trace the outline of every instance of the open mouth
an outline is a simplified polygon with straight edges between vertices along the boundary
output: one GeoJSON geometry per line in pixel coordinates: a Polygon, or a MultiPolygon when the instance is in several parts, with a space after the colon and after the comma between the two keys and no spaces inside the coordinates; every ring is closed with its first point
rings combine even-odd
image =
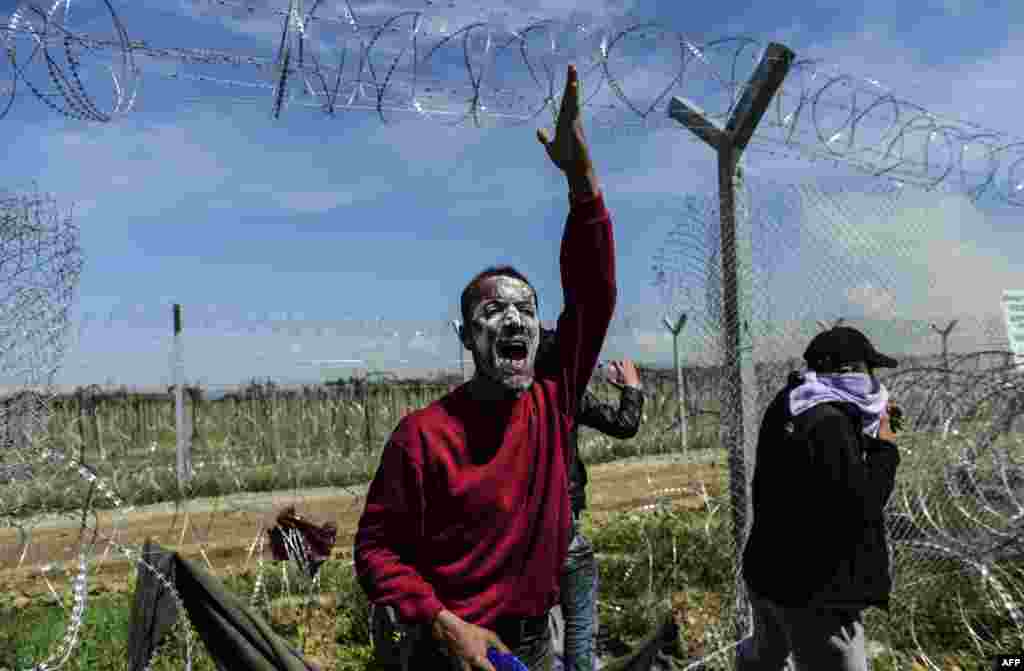
{"type": "Polygon", "coordinates": [[[510,368],[516,370],[522,370],[525,366],[528,354],[528,347],[526,341],[520,340],[504,340],[497,343],[496,347],[497,363],[500,368],[510,368]]]}

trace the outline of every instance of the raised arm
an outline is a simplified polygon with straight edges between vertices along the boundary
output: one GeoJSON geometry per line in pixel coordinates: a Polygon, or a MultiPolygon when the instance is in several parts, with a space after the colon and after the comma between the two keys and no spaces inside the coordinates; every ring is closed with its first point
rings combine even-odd
{"type": "Polygon", "coordinates": [[[554,137],[552,141],[543,129],[536,133],[551,160],[565,176],[569,190],[570,210],[560,248],[560,262],[564,307],[557,324],[557,338],[560,343],[562,403],[564,411],[571,416],[576,415],[581,397],[596,365],[615,306],[616,294],[614,244],[610,217],[605,206],[584,136],[580,114],[580,93],[576,68],[570,64],[554,137]]]}

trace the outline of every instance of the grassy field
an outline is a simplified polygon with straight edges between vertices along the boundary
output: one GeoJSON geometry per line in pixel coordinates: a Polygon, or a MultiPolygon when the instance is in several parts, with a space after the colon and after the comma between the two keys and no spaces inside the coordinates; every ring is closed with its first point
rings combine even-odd
{"type": "MultiPolygon", "coordinates": [[[[236,397],[206,402],[194,391],[186,407],[192,426],[192,477],[187,494],[191,497],[357,484],[371,479],[384,443],[405,412],[427,405],[456,386],[455,381],[446,384],[406,383],[357,384],[284,390],[268,384],[252,385],[236,397]]],[[[54,401],[47,435],[55,448],[79,458],[104,478],[127,505],[142,505],[176,498],[174,403],[169,395],[149,397],[120,392],[95,395],[83,391],[54,401]]],[[[663,439],[677,412],[673,383],[667,374],[652,371],[645,374],[647,390],[642,432],[632,441],[589,439],[581,446],[584,460],[591,464],[631,456],[658,454],[677,449],[678,443],[663,439]]],[[[18,484],[17,515],[72,508],[86,497],[90,486],[73,471],[50,468],[46,476],[18,484]]],[[[699,449],[717,437],[717,405],[712,388],[690,392],[690,445],[699,449]]],[[[619,392],[600,382],[591,388],[601,398],[616,402],[619,392]]],[[[97,507],[109,505],[105,500],[96,499],[97,507]]]]}
{"type": "MultiPolygon", "coordinates": [[[[683,630],[683,648],[692,660],[727,646],[731,635],[726,614],[732,595],[731,545],[727,516],[711,512],[727,503],[724,495],[710,499],[706,510],[663,509],[642,515],[635,513],[616,514],[599,525],[587,516],[583,527],[599,553],[601,584],[600,622],[620,643],[635,644],[670,607],[683,630]],[[649,548],[638,554],[636,547],[649,548]]],[[[366,619],[368,606],[347,562],[329,561],[322,567],[321,590],[308,601],[294,599],[300,580],[291,568],[291,593],[286,592],[279,570],[265,572],[267,592],[278,597],[261,610],[270,625],[316,662],[336,671],[373,671],[366,619]]],[[[955,607],[950,607],[949,589],[957,589],[969,606],[982,600],[976,585],[955,575],[915,589],[914,607],[928,612],[927,617],[915,616],[916,632],[908,629],[911,614],[898,598],[890,618],[870,611],[868,629],[887,651],[875,659],[875,671],[893,671],[917,668],[913,652],[919,643],[943,669],[969,671],[987,669],[955,607]]],[[[76,671],[105,671],[123,668],[127,655],[127,630],[132,595],[128,592],[92,594],[81,634],[82,646],[65,668],[76,671]]],[[[0,667],[18,669],[47,656],[66,625],[64,611],[55,605],[37,604],[14,611],[10,604],[0,604],[0,667]]],[[[165,643],[152,668],[159,671],[183,668],[185,638],[178,632],[165,643]]],[[[225,578],[225,582],[242,597],[252,594],[255,576],[249,572],[225,578]]],[[[194,632],[193,667],[199,671],[214,671],[214,666],[194,632]]],[[[1011,643],[1009,623],[993,621],[994,645],[1011,643]]],[[[705,668],[728,669],[727,654],[705,668]]]]}
{"type": "MultiPolygon", "coordinates": [[[[360,385],[292,394],[265,385],[251,388],[248,397],[190,404],[194,420],[194,478],[189,496],[217,496],[231,493],[361,483],[372,477],[384,440],[407,409],[423,406],[453,386],[412,385],[360,385]]],[[[613,637],[632,644],[670,607],[683,629],[685,650],[694,659],[729,645],[734,566],[729,520],[728,478],[723,451],[714,479],[706,483],[711,494],[700,509],[663,506],[655,510],[585,518],[584,527],[598,551],[601,571],[600,620],[613,637]]],[[[869,611],[866,624],[876,647],[875,670],[928,668],[915,659],[914,650],[925,649],[941,669],[987,669],[986,655],[1020,648],[1011,621],[989,605],[991,590],[959,562],[923,556],[897,543],[893,555],[898,580],[891,614],[869,611]]],[[[95,466],[125,501],[136,505],[173,498],[176,491],[173,469],[173,403],[166,397],[142,399],[125,395],[91,403],[83,397],[56,404],[49,428],[54,441],[95,466]]],[[[325,563],[319,597],[314,606],[297,606],[279,598],[263,611],[272,626],[328,669],[372,670],[366,623],[366,603],[346,561],[325,563]]],[[[983,417],[975,425],[964,424],[944,439],[935,432],[908,433],[901,438],[902,463],[894,500],[941,512],[946,530],[968,534],[975,511],[965,516],[950,495],[941,467],[987,427],[983,417]]],[[[676,412],[670,376],[644,371],[648,393],[642,432],[633,440],[617,441],[587,430],[581,434],[581,452],[587,464],[675,452],[679,446],[670,428],[676,412]]],[[[69,605],[38,603],[14,609],[12,594],[0,598],[0,668],[20,668],[52,651],[64,628],[69,605]]],[[[121,668],[126,658],[126,635],[130,604],[129,592],[91,594],[82,634],[82,647],[65,668],[97,670],[121,668]]],[[[72,477],[60,482],[17,483],[21,512],[72,508],[86,499],[87,485],[72,477]]],[[[690,448],[719,450],[717,403],[705,389],[692,393],[690,407],[690,448]]],[[[183,651],[180,640],[171,640],[152,668],[181,668],[183,651]]],[[[236,572],[223,578],[240,595],[252,594],[254,573],[236,572]]],[[[1008,453],[1024,459],[1024,440],[1012,433],[999,438],[1008,453]]],[[[278,570],[265,573],[271,595],[287,596],[278,570]]],[[[994,478],[999,465],[983,454],[977,472],[994,478]]],[[[196,669],[214,668],[197,642],[194,661],[196,669]]],[[[593,389],[600,397],[614,401],[618,392],[597,383],[593,389]]],[[[1008,573],[1022,575],[1018,557],[999,566],[1008,573]]],[[[707,669],[728,669],[727,654],[708,663],[707,669]]]]}
{"type": "MultiPolygon", "coordinates": [[[[406,411],[427,405],[455,387],[459,381],[450,378],[444,382],[368,382],[359,379],[343,384],[284,389],[269,383],[255,383],[221,400],[204,400],[201,389],[189,389],[185,410],[192,428],[192,474],[186,496],[205,497],[237,493],[353,485],[371,479],[385,441],[406,411]]],[[[82,461],[107,482],[126,505],[139,505],[172,500],[178,495],[175,467],[175,412],[172,394],[142,396],[125,390],[101,392],[95,389],[82,389],[53,401],[47,435],[53,447],[82,461]]],[[[584,462],[598,463],[619,458],[677,451],[679,443],[669,431],[678,414],[672,371],[641,369],[646,395],[642,432],[633,441],[604,440],[592,432],[580,447],[584,462]]],[[[0,513],[20,517],[46,511],[74,509],[88,495],[89,485],[74,470],[40,465],[33,480],[15,483],[16,490],[0,493],[0,513]]],[[[699,449],[718,443],[718,373],[713,369],[687,369],[685,376],[690,447],[699,449]]],[[[792,367],[784,364],[759,368],[758,379],[762,399],[770,399],[792,367]]],[[[590,389],[601,398],[616,402],[619,393],[597,379],[590,389]]],[[[101,509],[110,503],[100,496],[93,504],[101,509]]]]}

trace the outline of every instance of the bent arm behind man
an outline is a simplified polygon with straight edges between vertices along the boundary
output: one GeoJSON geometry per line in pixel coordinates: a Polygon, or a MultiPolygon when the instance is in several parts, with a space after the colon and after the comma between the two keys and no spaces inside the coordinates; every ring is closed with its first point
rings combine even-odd
{"type": "Polygon", "coordinates": [[[623,385],[618,406],[602,402],[589,392],[584,393],[577,416],[577,423],[597,430],[618,439],[632,439],[638,432],[641,421],[644,398],[641,390],[623,385]]]}

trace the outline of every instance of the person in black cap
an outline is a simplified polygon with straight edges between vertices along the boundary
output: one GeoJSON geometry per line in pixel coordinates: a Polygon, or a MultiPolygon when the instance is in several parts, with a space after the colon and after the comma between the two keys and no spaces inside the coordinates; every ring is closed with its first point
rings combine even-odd
{"type": "Polygon", "coordinates": [[[758,437],[753,484],[753,525],[744,552],[742,570],[753,608],[754,633],[740,643],[738,671],[781,670],[791,655],[797,670],[864,671],[868,669],[861,613],[872,606],[888,611],[892,583],[883,509],[893,490],[900,459],[893,432],[901,414],[874,373],[877,368],[895,368],[899,362],[878,352],[863,333],[850,327],[838,327],[816,335],[803,355],[809,370],[803,374],[791,373],[788,384],[778,393],[765,412],[758,437]]]}

